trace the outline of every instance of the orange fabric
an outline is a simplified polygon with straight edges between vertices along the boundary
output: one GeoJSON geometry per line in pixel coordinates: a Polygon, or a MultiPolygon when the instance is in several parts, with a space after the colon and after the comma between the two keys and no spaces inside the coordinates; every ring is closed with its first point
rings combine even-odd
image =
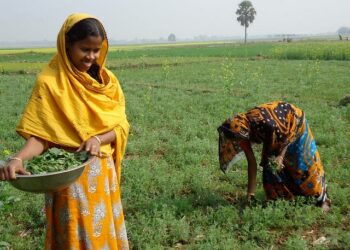
{"type": "Polygon", "coordinates": [[[295,195],[299,195],[321,197],[325,192],[325,186],[324,169],[311,131],[305,118],[304,112],[299,108],[291,104],[280,101],[276,101],[259,105],[226,121],[222,126],[228,127],[234,136],[243,139],[239,144],[242,149],[246,149],[248,140],[252,143],[263,143],[262,157],[263,175],[264,188],[268,199],[274,199],[281,197],[292,199],[295,195]],[[268,162],[272,156],[277,156],[285,152],[284,161],[285,169],[276,175],[269,166],[268,162]]]}
{"type": "Polygon", "coordinates": [[[323,190],[324,182],[324,178],[325,174],[323,165],[321,161],[320,156],[315,143],[314,138],[309,125],[307,124],[306,130],[304,133],[305,140],[301,140],[295,148],[299,149],[299,154],[295,153],[296,150],[288,150],[286,154],[284,164],[286,170],[293,180],[298,180],[298,183],[291,184],[292,188],[295,192],[300,193],[307,196],[318,196],[322,194],[323,190]]]}
{"type": "Polygon", "coordinates": [[[305,127],[303,121],[304,114],[302,110],[291,104],[279,101],[275,101],[270,103],[262,104],[249,110],[248,112],[235,115],[232,119],[228,121],[230,128],[235,135],[244,139],[249,140],[254,143],[262,143],[266,144],[266,149],[268,149],[269,156],[279,154],[282,149],[296,139],[304,131],[305,127]]]}
{"type": "Polygon", "coordinates": [[[76,249],[129,249],[120,194],[120,186],[112,158],[101,158],[86,167],[82,176],[72,185],[68,188],[58,192],[50,194],[46,194],[46,200],[47,234],[45,245],[45,249],[76,249]]]}
{"type": "Polygon", "coordinates": [[[305,130],[299,138],[289,145],[284,160],[284,169],[277,174],[273,174],[270,168],[264,168],[263,173],[263,178],[264,188],[268,199],[271,200],[281,197],[292,199],[294,195],[298,195],[318,197],[322,197],[326,191],[325,186],[325,175],[323,166],[310,127],[305,118],[305,130]]]}

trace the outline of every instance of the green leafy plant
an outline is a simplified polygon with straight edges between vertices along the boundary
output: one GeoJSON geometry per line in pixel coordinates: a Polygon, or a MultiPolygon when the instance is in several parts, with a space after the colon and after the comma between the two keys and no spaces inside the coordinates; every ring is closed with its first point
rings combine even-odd
{"type": "MultiPolygon", "coordinates": [[[[108,63],[117,75],[125,95],[127,116],[132,127],[122,169],[122,202],[125,213],[130,249],[350,249],[350,222],[349,185],[350,173],[349,142],[343,138],[349,138],[350,106],[339,106],[339,100],[348,92],[350,79],[350,55],[349,44],[345,42],[332,42],[295,41],[291,43],[257,42],[244,45],[236,43],[204,43],[176,45],[128,46],[112,47],[108,56],[108,63]],[[246,201],[247,161],[240,161],[225,177],[218,169],[216,126],[233,113],[243,112],[254,105],[280,99],[293,103],[305,110],[325,168],[329,195],[332,200],[332,210],[326,215],[312,202],[297,196],[295,202],[284,201],[266,202],[260,170],[257,180],[256,202],[248,205],[246,201]],[[328,244],[314,245],[314,241],[325,236],[328,244]],[[167,69],[162,68],[166,59],[171,67],[166,80],[167,69]],[[328,50],[333,52],[327,60],[321,56],[328,50]],[[273,48],[281,48],[280,53],[275,54],[273,48]]],[[[0,50],[0,65],[8,74],[0,74],[0,113],[4,119],[0,119],[0,158],[5,158],[20,149],[23,142],[14,129],[27,102],[35,82],[35,77],[44,62],[48,62],[54,53],[54,49],[45,53],[28,53],[0,50]],[[32,74],[19,74],[20,68],[32,74]]],[[[45,217],[41,210],[44,203],[44,196],[19,191],[6,182],[0,182],[0,241],[9,243],[11,249],[43,249],[45,237],[45,217]],[[17,202],[13,197],[22,199],[17,202]]],[[[261,149],[260,145],[254,152],[259,163],[261,149]]]]}
{"type": "Polygon", "coordinates": [[[269,162],[267,167],[269,168],[274,175],[277,175],[278,173],[281,169],[276,161],[275,157],[271,157],[270,159],[269,157],[269,162]]]}
{"type": "Polygon", "coordinates": [[[26,167],[27,171],[29,171],[33,174],[40,174],[44,173],[61,171],[66,170],[70,168],[76,167],[80,165],[88,159],[88,155],[86,151],[75,153],[68,152],[62,149],[55,148],[51,148],[41,155],[34,158],[26,163],[26,167]]]}

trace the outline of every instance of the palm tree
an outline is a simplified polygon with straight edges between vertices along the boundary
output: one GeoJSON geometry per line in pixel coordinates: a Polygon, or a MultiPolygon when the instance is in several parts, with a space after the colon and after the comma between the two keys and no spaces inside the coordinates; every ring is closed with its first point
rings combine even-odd
{"type": "Polygon", "coordinates": [[[242,1],[239,5],[239,8],[237,9],[236,14],[238,15],[237,20],[241,25],[245,27],[245,44],[247,40],[247,29],[249,25],[249,24],[253,22],[256,14],[256,12],[251,2],[247,0],[244,0],[246,1],[242,1]]]}

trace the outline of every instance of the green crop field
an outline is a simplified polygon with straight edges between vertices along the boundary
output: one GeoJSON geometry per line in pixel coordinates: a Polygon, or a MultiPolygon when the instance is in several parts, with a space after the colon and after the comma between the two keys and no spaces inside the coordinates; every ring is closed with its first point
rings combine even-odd
{"type": "MultiPolygon", "coordinates": [[[[315,41],[288,43],[252,43],[245,45],[234,43],[206,43],[151,46],[123,46],[111,48],[107,65],[118,76],[126,96],[128,118],[131,125],[129,140],[122,171],[122,195],[131,249],[350,249],[350,105],[340,105],[339,101],[345,96],[350,94],[350,42],[315,41]],[[247,175],[247,165],[244,159],[225,175],[219,169],[217,150],[217,127],[227,118],[233,114],[271,100],[283,100],[293,103],[305,111],[324,164],[333,208],[327,215],[307,200],[299,197],[295,202],[280,201],[265,203],[260,170],[256,202],[248,203],[245,198],[247,175]]],[[[19,150],[24,141],[15,133],[15,126],[28,99],[37,74],[42,66],[52,58],[55,49],[0,50],[0,159],[19,150]]],[[[45,236],[45,218],[42,210],[44,203],[43,195],[20,192],[7,183],[3,181],[0,185],[0,249],[42,249],[45,236]]],[[[258,159],[261,148],[257,146],[255,151],[258,159]]]]}

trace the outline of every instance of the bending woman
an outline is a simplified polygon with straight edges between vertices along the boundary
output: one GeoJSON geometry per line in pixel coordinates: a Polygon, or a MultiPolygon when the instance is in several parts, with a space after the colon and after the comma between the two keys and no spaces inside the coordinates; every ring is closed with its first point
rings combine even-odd
{"type": "Polygon", "coordinates": [[[261,160],[260,164],[263,168],[263,185],[268,200],[274,200],[278,198],[283,198],[291,200],[297,195],[316,197],[318,205],[322,206],[324,210],[329,210],[330,205],[330,201],[327,196],[324,169],[311,131],[303,111],[291,104],[285,102],[277,101],[260,105],[244,113],[236,115],[231,119],[226,120],[218,129],[219,135],[219,154],[220,168],[225,172],[230,165],[237,160],[240,154],[244,153],[248,162],[248,200],[254,196],[256,185],[257,163],[252,148],[252,143],[263,144],[261,160]],[[277,172],[273,168],[273,164],[277,164],[277,172]]]}
{"type": "Polygon", "coordinates": [[[25,145],[0,171],[0,180],[14,179],[16,173],[27,174],[23,166],[22,162],[38,155],[50,147],[58,147],[73,151],[87,150],[91,155],[97,156],[97,160],[86,167],[81,177],[68,188],[58,192],[46,194],[46,205],[47,231],[45,249],[128,249],[128,244],[121,201],[120,188],[121,162],[125,149],[129,127],[125,112],[125,102],[123,93],[118,81],[113,73],[105,68],[105,63],[108,47],[107,37],[102,24],[95,17],[85,14],[73,14],[66,19],[58,35],[57,44],[57,53],[39,75],[28,104],[16,130],[22,136],[26,139],[25,145]]]}

